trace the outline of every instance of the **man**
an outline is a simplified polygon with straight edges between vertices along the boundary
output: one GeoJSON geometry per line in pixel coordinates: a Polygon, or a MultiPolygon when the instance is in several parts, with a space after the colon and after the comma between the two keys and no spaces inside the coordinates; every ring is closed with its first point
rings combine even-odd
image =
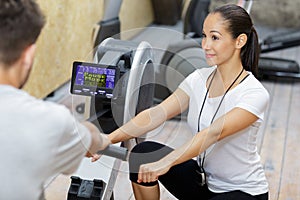
{"type": "Polygon", "coordinates": [[[44,17],[34,0],[1,0],[0,3],[0,154],[1,158],[0,171],[0,175],[2,182],[0,189],[0,199],[8,199],[13,200],[28,199],[32,200],[43,199],[44,183],[50,178],[60,173],[69,174],[75,171],[79,165],[84,155],[92,155],[97,151],[106,148],[109,143],[109,141],[105,135],[100,133],[96,127],[88,122],[80,123],[76,121],[68,109],[64,106],[34,98],[21,89],[25,84],[30,72],[33,63],[36,47],[35,43],[44,25],[45,21],[44,17]]]}

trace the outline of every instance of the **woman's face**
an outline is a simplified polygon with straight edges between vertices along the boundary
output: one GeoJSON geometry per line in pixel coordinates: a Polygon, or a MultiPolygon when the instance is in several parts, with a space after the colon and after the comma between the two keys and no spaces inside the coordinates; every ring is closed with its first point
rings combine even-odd
{"type": "Polygon", "coordinates": [[[208,15],[204,23],[203,28],[203,33],[202,48],[204,49],[207,63],[211,66],[216,65],[220,66],[229,62],[233,59],[235,59],[235,55],[237,55],[235,45],[236,43],[227,29],[227,25],[222,17],[219,13],[214,13],[208,15]]]}

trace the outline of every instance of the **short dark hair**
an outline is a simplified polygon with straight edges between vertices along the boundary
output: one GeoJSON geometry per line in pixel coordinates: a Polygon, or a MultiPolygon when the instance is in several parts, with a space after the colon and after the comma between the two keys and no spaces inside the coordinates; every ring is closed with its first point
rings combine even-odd
{"type": "Polygon", "coordinates": [[[242,33],[246,34],[248,38],[247,42],[241,51],[241,58],[244,69],[251,71],[257,77],[258,66],[258,62],[260,50],[257,33],[255,29],[251,18],[245,9],[237,5],[233,4],[228,4],[217,8],[211,13],[220,13],[224,19],[228,26],[227,27],[232,36],[232,38],[236,39],[242,33]]]}
{"type": "Polygon", "coordinates": [[[45,23],[45,18],[35,0],[1,0],[0,3],[0,63],[1,63],[7,66],[11,65],[19,59],[23,50],[30,45],[35,43],[45,23]]]}

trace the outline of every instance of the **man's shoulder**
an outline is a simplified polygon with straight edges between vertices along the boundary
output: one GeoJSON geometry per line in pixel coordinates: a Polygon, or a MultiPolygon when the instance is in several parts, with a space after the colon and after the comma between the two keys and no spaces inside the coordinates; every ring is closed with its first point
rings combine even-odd
{"type": "Polygon", "coordinates": [[[6,88],[5,91],[0,92],[1,96],[0,101],[2,105],[7,107],[6,109],[11,111],[11,113],[23,115],[28,119],[33,119],[54,120],[60,120],[71,117],[72,115],[69,109],[64,105],[49,101],[46,101],[42,99],[37,98],[31,95],[25,91],[14,88],[6,88]]]}

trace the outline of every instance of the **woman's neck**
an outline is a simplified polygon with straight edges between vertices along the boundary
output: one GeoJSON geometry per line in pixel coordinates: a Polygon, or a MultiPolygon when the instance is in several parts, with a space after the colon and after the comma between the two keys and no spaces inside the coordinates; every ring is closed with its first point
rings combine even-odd
{"type": "Polygon", "coordinates": [[[242,79],[247,74],[240,63],[240,65],[236,64],[237,65],[225,65],[217,66],[216,71],[214,76],[209,77],[208,81],[207,82],[207,87],[212,80],[212,82],[210,90],[210,97],[215,97],[223,95],[226,90],[231,86],[230,90],[231,89],[232,89],[239,84],[239,83],[242,79]]]}
{"type": "Polygon", "coordinates": [[[229,86],[238,75],[241,71],[243,68],[242,63],[240,62],[235,62],[237,63],[233,63],[221,65],[220,64],[217,68],[217,72],[216,76],[220,78],[223,83],[223,84],[225,87],[229,86]]]}

